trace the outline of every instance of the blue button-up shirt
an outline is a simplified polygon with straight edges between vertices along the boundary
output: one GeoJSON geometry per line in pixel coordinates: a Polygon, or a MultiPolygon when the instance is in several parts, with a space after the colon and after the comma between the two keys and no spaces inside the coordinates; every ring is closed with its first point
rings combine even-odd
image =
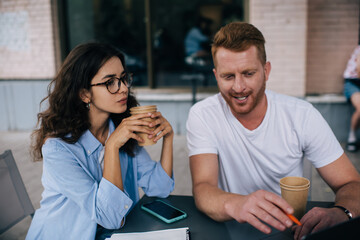
{"type": "MultiPolygon", "coordinates": [[[[44,189],[40,203],[41,207],[36,211],[29,230],[26,239],[95,239],[97,224],[109,229],[117,229],[121,227],[121,221],[139,199],[138,187],[141,187],[147,196],[167,197],[172,191],[174,187],[174,181],[166,173],[159,162],[152,161],[145,149],[141,147],[137,147],[134,158],[120,150],[119,155],[124,186],[124,192],[102,177],[102,170],[98,159],[103,146],[88,129],[75,144],[69,144],[58,138],[49,138],[42,147],[43,159],[43,169],[42,182],[44,189]]],[[[114,130],[114,125],[110,120],[109,129],[111,134],[114,130]]]]}

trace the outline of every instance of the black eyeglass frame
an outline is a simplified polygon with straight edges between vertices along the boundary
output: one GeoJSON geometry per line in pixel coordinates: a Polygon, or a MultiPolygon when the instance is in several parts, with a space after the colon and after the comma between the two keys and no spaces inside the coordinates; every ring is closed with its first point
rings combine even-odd
{"type": "Polygon", "coordinates": [[[133,80],[133,73],[126,72],[123,76],[119,78],[114,76],[112,77],[108,80],[102,83],[92,84],[91,83],[90,87],[97,86],[105,85],[107,89],[110,94],[115,94],[120,90],[121,84],[122,83],[128,88],[130,88],[132,86],[133,80]],[[115,80],[113,79],[117,79],[118,81],[118,89],[114,92],[112,92],[110,91],[108,86],[110,81],[115,80]]]}

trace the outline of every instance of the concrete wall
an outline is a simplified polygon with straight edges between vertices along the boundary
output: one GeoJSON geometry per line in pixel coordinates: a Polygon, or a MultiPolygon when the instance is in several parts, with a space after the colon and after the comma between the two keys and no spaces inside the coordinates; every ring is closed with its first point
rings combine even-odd
{"type": "MultiPolygon", "coordinates": [[[[0,81],[0,131],[18,131],[35,129],[34,128],[37,122],[37,113],[45,109],[46,107],[46,102],[43,103],[40,109],[40,102],[47,94],[47,87],[50,81],[0,81]]],[[[150,105],[154,104],[158,105],[158,108],[167,119],[171,123],[176,134],[185,134],[185,123],[187,118],[187,114],[192,104],[192,97],[190,91],[189,93],[167,94],[138,94],[138,99],[141,105],[150,105]]],[[[205,98],[209,94],[198,94],[198,100],[205,98]]]]}
{"type": "MultiPolygon", "coordinates": [[[[350,124],[351,116],[354,110],[354,109],[350,103],[345,101],[345,98],[342,97],[330,96],[326,99],[321,100],[325,96],[320,96],[316,97],[309,97],[305,99],[312,103],[316,109],[320,110],[319,111],[328,123],[337,138],[341,142],[346,142],[347,140],[350,128],[350,124]],[[334,101],[334,98],[338,98],[339,100],[334,101]]],[[[358,138],[360,136],[358,131],[358,138]]],[[[326,98],[326,94],[325,97],[326,98]]]]}
{"type": "MultiPolygon", "coordinates": [[[[5,131],[12,130],[16,131],[21,130],[29,130],[34,129],[37,120],[36,115],[39,111],[43,110],[46,106],[46,101],[40,109],[39,103],[47,94],[47,86],[50,81],[44,81],[30,82],[26,81],[22,82],[16,81],[0,81],[0,131],[5,131]]],[[[192,105],[192,97],[191,93],[174,93],[170,94],[164,93],[144,93],[140,91],[136,95],[141,105],[157,105],[159,109],[172,125],[175,133],[182,135],[186,134],[186,122],[189,111],[192,105]]],[[[334,132],[339,141],[345,142],[349,131],[350,117],[353,110],[352,106],[346,102],[343,96],[326,96],[324,97],[309,97],[305,99],[310,102],[317,108],[327,121],[334,132]]],[[[197,94],[197,100],[199,101],[211,95],[212,94],[197,94]]]]}
{"type": "Polygon", "coordinates": [[[0,130],[6,131],[9,130],[29,130],[34,128],[37,120],[36,115],[40,110],[39,102],[47,95],[46,89],[50,81],[0,81],[0,130]]]}

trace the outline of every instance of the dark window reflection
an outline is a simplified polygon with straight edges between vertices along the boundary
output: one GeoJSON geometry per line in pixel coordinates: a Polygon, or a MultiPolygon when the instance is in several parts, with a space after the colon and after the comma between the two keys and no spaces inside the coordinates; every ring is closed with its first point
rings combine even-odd
{"type": "Polygon", "coordinates": [[[134,74],[134,86],[149,86],[147,63],[146,25],[145,1],[150,1],[150,22],[151,30],[152,62],[154,87],[172,87],[191,86],[191,74],[202,73],[204,79],[196,83],[201,86],[217,86],[211,70],[212,66],[210,51],[210,41],[216,31],[224,24],[236,20],[243,20],[243,0],[194,0],[190,1],[176,0],[95,0],[91,2],[87,0],[68,0],[62,1],[60,19],[65,26],[62,39],[66,39],[67,52],[80,43],[92,40],[97,40],[110,43],[123,50],[126,56],[127,66],[134,74]],[[185,45],[186,39],[190,46],[187,55],[185,45]],[[201,48],[198,55],[194,53],[193,49],[201,48]],[[202,42],[197,44],[197,39],[202,42]]]}
{"type": "Polygon", "coordinates": [[[126,64],[129,70],[134,73],[134,85],[141,86],[147,85],[146,70],[146,49],[145,34],[144,11],[144,1],[142,0],[121,1],[117,0],[94,0],[94,20],[95,38],[100,41],[107,42],[121,49],[125,54],[126,60],[126,64]]]}

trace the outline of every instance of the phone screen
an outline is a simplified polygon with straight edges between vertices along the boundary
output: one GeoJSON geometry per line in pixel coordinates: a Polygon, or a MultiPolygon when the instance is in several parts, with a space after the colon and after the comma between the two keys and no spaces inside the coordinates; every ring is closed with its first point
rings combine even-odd
{"type": "Polygon", "coordinates": [[[178,218],[178,217],[186,215],[185,213],[163,202],[158,200],[154,201],[149,203],[143,204],[143,208],[146,208],[159,215],[164,218],[169,220],[178,218]]]}

